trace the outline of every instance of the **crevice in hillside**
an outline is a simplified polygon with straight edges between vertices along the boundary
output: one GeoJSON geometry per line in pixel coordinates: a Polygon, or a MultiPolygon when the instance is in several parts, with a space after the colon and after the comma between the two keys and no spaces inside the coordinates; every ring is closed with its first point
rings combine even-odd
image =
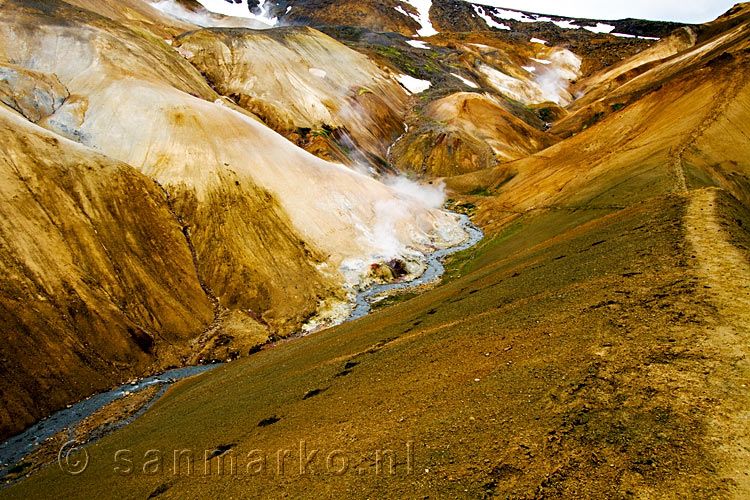
{"type": "Polygon", "coordinates": [[[227,312],[226,308],[221,305],[220,301],[206,281],[200,268],[199,258],[191,237],[189,226],[185,223],[181,215],[175,210],[173,201],[168,191],[157,180],[152,179],[155,184],[163,193],[167,202],[167,207],[170,212],[179,225],[191,254],[192,260],[197,278],[201,288],[213,305],[214,315],[213,321],[204,330],[191,344],[191,349],[193,353],[199,352],[201,347],[205,345],[221,328],[223,319],[227,312]]]}

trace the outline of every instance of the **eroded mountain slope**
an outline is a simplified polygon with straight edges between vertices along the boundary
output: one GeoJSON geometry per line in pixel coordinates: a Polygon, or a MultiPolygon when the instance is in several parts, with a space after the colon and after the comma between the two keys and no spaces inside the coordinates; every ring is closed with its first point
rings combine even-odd
{"type": "MultiPolygon", "coordinates": [[[[747,498],[747,323],[746,312],[749,172],[747,6],[740,6],[715,23],[680,33],[630,60],[591,77],[597,66],[561,47],[484,35],[437,36],[426,42],[342,28],[327,30],[348,35],[380,64],[431,85],[412,96],[406,152],[429,132],[459,137],[417,150],[435,159],[430,176],[477,170],[445,181],[457,191],[453,206],[469,213],[488,230],[485,242],[452,261],[447,284],[371,317],[268,350],[181,385],[133,425],[89,447],[93,461],[85,476],[69,477],[52,467],[0,494],[12,496],[187,497],[325,493],[334,498],[350,498],[353,490],[370,496],[471,498],[635,496],[649,498],[747,498]],[[244,458],[262,443],[273,461],[286,448],[296,457],[303,440],[308,450],[323,449],[313,466],[330,474],[248,474],[244,458]],[[206,451],[240,458],[231,482],[173,472],[171,450],[188,449],[200,467],[206,451]],[[133,451],[138,470],[148,449],[166,450],[158,473],[114,476],[112,456],[122,447],[133,451]],[[563,75],[551,102],[537,74],[554,63],[563,75]],[[379,475],[376,449],[400,450],[394,475],[379,475]],[[332,475],[325,454],[345,449],[351,470],[332,475]],[[564,141],[544,133],[546,120],[573,125],[564,141]],[[581,88],[592,96],[575,101],[568,82],[590,76],[581,88]],[[564,117],[580,104],[594,113],[564,117]],[[412,459],[402,457],[408,441],[414,445],[412,459]]],[[[24,32],[25,47],[3,47],[25,86],[42,88],[43,102],[6,101],[42,125],[128,161],[164,184],[170,206],[195,243],[199,273],[228,309],[237,331],[284,332],[339,291],[335,269],[356,271],[396,249],[452,239],[450,223],[440,238],[440,215],[374,181],[306,154],[263,126],[249,111],[219,97],[196,71],[159,39],[120,28],[127,50],[120,48],[108,22],[89,16],[84,24],[98,26],[96,37],[58,27],[83,19],[67,11],[64,24],[48,6],[46,12],[25,11],[42,27],[40,41],[24,32]],[[47,47],[75,47],[83,62],[69,69],[53,63],[47,47]],[[402,214],[380,226],[382,211],[402,214]],[[128,79],[114,78],[117,65],[127,68],[128,79]]]]}
{"type": "Polygon", "coordinates": [[[190,248],[160,189],[148,178],[129,167],[41,129],[0,105],[2,192],[1,260],[2,276],[0,313],[5,329],[0,345],[2,410],[0,414],[0,436],[16,432],[65,404],[109,387],[113,382],[171,365],[181,364],[190,340],[198,336],[213,319],[213,306],[201,287],[193,262],[190,248]]]}
{"type": "MultiPolygon", "coordinates": [[[[159,214],[139,214],[141,224],[153,217],[155,227],[142,229],[152,246],[150,272],[176,279],[188,272],[194,277],[192,287],[174,294],[135,282],[110,297],[82,301],[98,322],[89,328],[87,323],[68,325],[55,319],[65,313],[66,288],[50,290],[53,305],[39,313],[37,321],[51,325],[44,339],[69,338],[71,343],[89,343],[84,353],[69,363],[51,347],[30,345],[22,349],[12,340],[15,376],[7,378],[11,385],[28,376],[33,390],[58,388],[68,373],[75,387],[58,391],[44,404],[34,405],[24,389],[4,390],[3,397],[16,414],[3,416],[3,434],[14,431],[67,402],[147,371],[188,360],[233,358],[270,339],[295,332],[312,319],[312,326],[342,319],[348,314],[348,292],[364,278],[373,262],[402,258],[411,272],[419,272],[421,252],[465,238],[456,219],[419,198],[337,164],[325,162],[300,149],[262,124],[257,117],[218,95],[200,73],[162,39],[141,26],[129,27],[90,11],[61,2],[4,1],[0,2],[0,67],[3,72],[2,101],[52,133],[56,140],[70,139],[106,164],[131,164],[159,197],[159,206],[168,208],[171,227],[183,233],[181,250],[174,249],[178,273],[164,263],[173,245],[153,237],[148,230],[161,231],[159,214]],[[111,317],[112,302],[120,309],[139,311],[131,320],[142,326],[109,341],[107,324],[117,332],[125,320],[111,317]],[[177,354],[168,356],[158,337],[167,338],[177,354]],[[176,325],[183,309],[195,310],[183,326],[176,325]],[[130,352],[134,345],[128,334],[143,344],[144,354],[130,352]],[[195,255],[189,253],[184,236],[189,236],[195,255]],[[157,303],[141,304],[150,294],[157,303]],[[149,308],[163,308],[162,318],[149,308]]],[[[19,135],[9,135],[4,145],[4,159],[31,154],[22,144],[26,128],[7,125],[19,135]]],[[[10,339],[24,339],[24,310],[4,308],[9,327],[4,333],[10,339]]],[[[126,267],[97,270],[125,280],[134,280],[142,271],[126,267]]],[[[124,181],[115,176],[108,188],[115,199],[129,195],[124,181]]],[[[9,255],[22,262],[28,258],[25,247],[8,249],[9,255]]],[[[64,210],[58,199],[39,194],[39,202],[64,210]]],[[[17,240],[29,237],[34,225],[18,228],[17,240]]],[[[54,150],[40,148],[39,155],[55,158],[54,150]]],[[[65,176],[65,163],[48,177],[65,176]]],[[[117,234],[129,242],[129,228],[121,228],[117,234]]],[[[118,254],[111,259],[128,262],[127,256],[118,254]]],[[[134,235],[135,244],[146,244],[134,235]]]]}
{"type": "Polygon", "coordinates": [[[237,104],[260,117],[268,126],[305,148],[327,158],[356,162],[358,157],[336,148],[329,136],[348,142],[351,147],[371,158],[371,163],[380,166],[385,164],[387,146],[404,131],[403,116],[406,106],[406,93],[390,75],[376,66],[367,58],[312,28],[281,28],[261,31],[218,29],[204,30],[188,33],[178,38],[174,45],[213,85],[218,92],[233,99],[237,104]]]}
{"type": "MultiPolygon", "coordinates": [[[[325,491],[330,498],[349,498],[352,490],[387,498],[426,496],[442,498],[559,498],[632,495],[659,498],[742,498],[746,491],[737,480],[736,463],[744,463],[733,434],[718,434],[719,423],[745,432],[739,385],[747,375],[741,343],[728,347],[710,333],[714,327],[736,327],[731,318],[717,313],[700,263],[691,257],[694,252],[692,203],[706,209],[701,191],[654,199],[604,217],[596,210],[538,212],[524,216],[522,230],[494,236],[471,260],[453,264],[465,277],[360,321],[272,349],[180,385],[138,422],[88,448],[92,463],[84,476],[70,477],[52,467],[0,494],[43,498],[50,493],[72,497],[84,492],[110,499],[114,487],[133,499],[155,494],[179,497],[216,494],[216,464],[207,475],[184,473],[191,456],[195,467],[202,467],[203,450],[221,449],[227,480],[221,482],[221,496],[241,495],[250,490],[263,497],[325,491]],[[133,464],[143,465],[147,450],[185,450],[177,476],[169,454],[155,474],[112,475],[112,456],[117,449],[131,449],[133,464]],[[281,477],[275,450],[290,450],[281,477]],[[303,470],[295,458],[319,450],[303,470]],[[341,450],[332,469],[325,460],[332,450],[341,450]]],[[[747,258],[747,210],[722,193],[716,221],[733,240],[732,249],[747,258]]]]}
{"type": "Polygon", "coordinates": [[[708,185],[721,185],[745,203],[748,183],[747,142],[742,125],[748,114],[747,53],[743,48],[745,39],[737,39],[731,52],[718,52],[703,62],[701,69],[662,80],[651,80],[650,88],[655,89],[618,112],[610,109],[602,119],[578,134],[536,155],[488,170],[451,179],[448,184],[465,192],[481,189],[500,195],[476,199],[477,215],[486,224],[502,224],[526,212],[548,207],[568,209],[595,204],[602,207],[619,207],[653,196],[708,185]],[[717,140],[721,133],[727,140],[717,140]]]}
{"type": "MultiPolygon", "coordinates": [[[[209,284],[228,307],[246,310],[264,317],[274,332],[288,333],[320,308],[333,289],[365,272],[371,260],[414,252],[405,248],[458,239],[455,222],[412,198],[339,165],[326,163],[296,148],[233,105],[220,100],[197,71],[165,43],[132,32],[104,18],[91,22],[74,12],[65,12],[65,24],[43,17],[47,13],[24,8],[21,2],[11,16],[4,17],[2,28],[28,43],[5,46],[5,58],[54,73],[87,105],[82,122],[77,124],[76,135],[81,141],[134,166],[160,182],[171,193],[175,205],[193,231],[200,265],[209,284]],[[236,286],[234,276],[254,275],[245,293],[231,292],[236,286]],[[64,64],[72,49],[76,51],[75,64],[64,64]],[[215,239],[217,227],[226,227],[225,238],[215,239]],[[81,36],[95,37],[96,43],[80,43],[81,36]],[[442,235],[432,232],[437,226],[444,229],[442,235]],[[22,28],[34,24],[35,32],[22,28]],[[388,244],[381,244],[384,231],[388,244]],[[115,42],[118,36],[129,43],[115,42]],[[342,264],[349,274],[341,275],[342,264]]],[[[68,106],[62,106],[49,121],[65,121],[68,106]]]]}

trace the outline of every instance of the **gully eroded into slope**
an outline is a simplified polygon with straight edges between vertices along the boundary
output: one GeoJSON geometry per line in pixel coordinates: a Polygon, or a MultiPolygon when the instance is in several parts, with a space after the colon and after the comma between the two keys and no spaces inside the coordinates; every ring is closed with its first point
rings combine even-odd
{"type": "MultiPolygon", "coordinates": [[[[83,447],[111,432],[129,424],[141,415],[159,399],[171,385],[182,379],[201,374],[221,365],[218,364],[191,366],[172,370],[124,385],[116,389],[92,396],[52,415],[0,445],[0,479],[5,478],[13,469],[17,469],[31,453],[58,434],[67,430],[73,442],[76,427],[107,406],[121,399],[155,385],[161,387],[156,395],[133,414],[111,426],[85,443],[75,443],[75,449],[83,447]]],[[[392,292],[405,292],[439,280],[445,271],[443,263],[446,257],[474,246],[484,237],[484,233],[466,215],[457,214],[467,237],[460,245],[435,251],[427,256],[425,271],[416,279],[406,282],[380,284],[359,292],[354,302],[354,309],[347,322],[366,316],[370,313],[372,300],[377,297],[392,292]]],[[[197,257],[189,235],[189,231],[179,215],[173,211],[190,247],[200,282],[207,295],[214,303],[216,310],[216,317],[214,322],[200,337],[205,338],[218,329],[223,309],[218,300],[204,283],[198,267],[197,257]]],[[[304,337],[306,332],[286,338],[283,342],[304,337]]],[[[21,476],[7,482],[0,487],[8,486],[25,476],[21,476]]],[[[167,192],[161,187],[170,202],[171,211],[171,201],[167,192]]],[[[200,339],[195,343],[201,345],[200,339]]]]}

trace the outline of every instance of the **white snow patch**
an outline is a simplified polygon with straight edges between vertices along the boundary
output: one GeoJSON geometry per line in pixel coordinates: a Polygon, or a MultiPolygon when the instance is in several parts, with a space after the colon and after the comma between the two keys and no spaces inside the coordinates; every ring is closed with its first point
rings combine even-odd
{"type": "Polygon", "coordinates": [[[658,37],[656,37],[638,36],[639,39],[649,40],[653,40],[657,41],[662,39],[658,37]]]}
{"type": "Polygon", "coordinates": [[[619,33],[612,33],[610,34],[617,37],[626,38],[636,38],[636,36],[635,35],[619,33]]]}
{"type": "Polygon", "coordinates": [[[451,73],[451,75],[455,77],[471,88],[479,88],[479,86],[475,83],[455,73],[451,73]]]}
{"type": "Polygon", "coordinates": [[[530,59],[533,61],[542,64],[547,65],[551,65],[552,63],[552,61],[542,59],[532,58],[530,59]]]}
{"type": "Polygon", "coordinates": [[[415,16],[414,16],[405,10],[399,5],[398,5],[393,8],[396,10],[396,11],[406,16],[413,18],[415,18],[415,16]]]}
{"type": "Polygon", "coordinates": [[[553,20],[552,23],[561,28],[566,29],[574,29],[576,30],[581,28],[580,26],[573,24],[576,21],[572,20],[553,20]]]}
{"type": "Polygon", "coordinates": [[[218,27],[222,24],[216,19],[211,16],[192,11],[187,9],[173,0],[159,0],[151,3],[152,7],[169,17],[185,22],[202,27],[218,27]]]}
{"type": "Polygon", "coordinates": [[[530,73],[534,73],[536,71],[536,67],[532,66],[522,66],[523,69],[530,73]]]}
{"type": "Polygon", "coordinates": [[[418,94],[423,92],[430,88],[431,84],[431,81],[422,80],[403,74],[401,74],[396,77],[399,83],[411,93],[414,94],[418,94]]]}
{"type": "Polygon", "coordinates": [[[545,45],[548,43],[546,40],[544,40],[537,38],[531,38],[530,42],[532,43],[536,43],[540,44],[545,45]]]}
{"type": "Polygon", "coordinates": [[[470,43],[469,45],[480,49],[483,50],[498,50],[493,47],[484,44],[474,43],[470,43]]]}
{"type": "Polygon", "coordinates": [[[429,37],[438,34],[438,32],[433,26],[430,20],[429,12],[432,5],[432,0],[405,0],[410,4],[416,8],[419,14],[417,20],[421,24],[421,29],[418,30],[417,34],[422,37],[429,37]]]}
{"type": "Polygon", "coordinates": [[[517,21],[522,22],[530,23],[534,22],[538,22],[536,17],[532,17],[525,14],[521,12],[499,8],[494,10],[493,9],[493,14],[497,17],[504,19],[517,21]]]}
{"type": "Polygon", "coordinates": [[[430,45],[427,43],[423,41],[415,40],[407,40],[406,43],[413,47],[421,49],[428,50],[430,49],[430,45]]]}
{"type": "MultiPolygon", "coordinates": [[[[533,14],[526,14],[522,12],[499,8],[494,8],[492,12],[495,17],[526,23],[545,22],[551,22],[561,28],[568,29],[580,29],[581,26],[576,25],[574,19],[562,19],[554,20],[550,17],[533,14]]],[[[494,2],[487,0],[482,0],[486,3],[489,3],[488,7],[498,7],[494,2]]],[[[485,6],[482,10],[486,10],[485,6]]]]}
{"type": "Polygon", "coordinates": [[[491,66],[482,63],[477,69],[486,76],[490,86],[511,98],[524,103],[540,103],[546,100],[542,94],[541,89],[532,82],[518,79],[504,73],[491,66]]]}
{"type": "Polygon", "coordinates": [[[615,28],[615,26],[610,25],[603,23],[597,23],[597,26],[584,26],[584,29],[596,33],[611,33],[615,28]]]}
{"type": "Polygon", "coordinates": [[[269,5],[266,5],[266,0],[260,0],[259,5],[261,13],[260,15],[253,14],[249,9],[247,4],[244,2],[238,4],[234,3],[230,3],[223,0],[198,0],[204,7],[210,11],[221,14],[230,16],[247,18],[262,22],[271,26],[278,24],[278,19],[269,17],[269,5]]]}
{"type": "Polygon", "coordinates": [[[474,5],[475,13],[480,16],[490,28],[494,28],[504,30],[511,30],[511,28],[504,24],[496,22],[492,17],[488,15],[482,7],[478,5],[474,5]]]}

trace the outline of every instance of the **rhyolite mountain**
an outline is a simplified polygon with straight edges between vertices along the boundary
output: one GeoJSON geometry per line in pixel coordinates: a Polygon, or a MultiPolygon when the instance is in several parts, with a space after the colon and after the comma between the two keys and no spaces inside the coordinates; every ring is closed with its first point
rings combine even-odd
{"type": "Polygon", "coordinates": [[[385,478],[375,474],[315,475],[296,481],[254,476],[224,485],[220,497],[306,495],[311,491],[342,499],[357,491],[373,497],[520,498],[745,498],[750,494],[747,409],[750,272],[750,88],[750,4],[739,4],[711,23],[692,25],[635,20],[607,21],[548,16],[459,1],[294,1],[232,2],[244,16],[215,15],[195,0],[44,1],[0,0],[0,213],[0,315],[4,318],[0,351],[0,435],[8,437],[67,404],[133,378],[183,364],[238,360],[172,390],[137,422],[91,445],[91,471],[74,479],[52,466],[0,492],[0,497],[127,498],[217,496],[214,483],[191,477],[114,477],[106,457],[118,449],[224,449],[243,454],[262,444],[273,450],[306,441],[325,450],[344,448],[370,469],[372,450],[416,442],[416,471],[385,478]],[[466,238],[455,216],[442,208],[468,214],[487,234],[482,243],[448,261],[444,283],[421,294],[390,297],[371,316],[255,353],[260,344],[339,323],[346,318],[358,288],[389,277],[372,270],[395,259],[413,276],[421,272],[425,254],[466,238]]]}

